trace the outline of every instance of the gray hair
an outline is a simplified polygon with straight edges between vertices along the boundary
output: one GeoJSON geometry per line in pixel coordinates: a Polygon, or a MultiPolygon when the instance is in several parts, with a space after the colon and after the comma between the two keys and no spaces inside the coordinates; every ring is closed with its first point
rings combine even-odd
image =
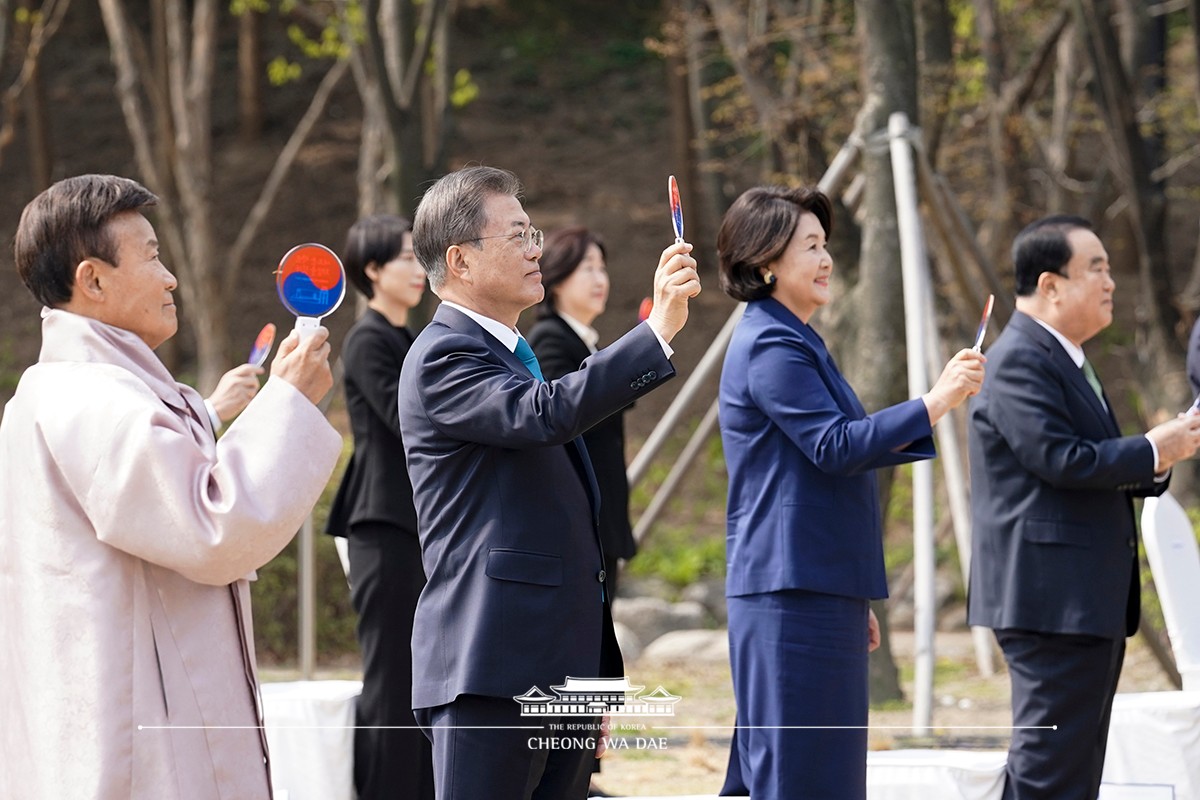
{"type": "Polygon", "coordinates": [[[438,291],[444,284],[447,276],[446,251],[450,246],[478,240],[487,222],[483,207],[485,200],[492,195],[519,197],[523,188],[517,176],[509,171],[492,167],[474,166],[461,169],[443,176],[426,191],[415,212],[412,234],[414,252],[428,276],[432,290],[438,291]]]}

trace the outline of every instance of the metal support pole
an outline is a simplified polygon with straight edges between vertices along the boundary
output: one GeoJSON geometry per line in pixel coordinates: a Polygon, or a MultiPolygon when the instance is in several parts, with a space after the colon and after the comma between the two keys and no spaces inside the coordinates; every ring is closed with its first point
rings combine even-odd
{"type": "MultiPolygon", "coordinates": [[[[972,536],[967,472],[963,464],[955,416],[953,411],[935,427],[939,460],[943,470],[951,519],[957,547],[964,586],[969,586],[972,536]]],[[[937,375],[946,359],[937,329],[932,292],[925,293],[925,314],[927,337],[927,367],[929,376],[937,375]]],[[[977,665],[981,675],[990,677],[995,674],[990,630],[975,625],[971,630],[977,665]]]]}
{"type": "Polygon", "coordinates": [[[725,352],[737,323],[745,311],[746,303],[739,303],[698,364],[670,405],[668,409],[638,452],[627,470],[627,478],[630,488],[634,487],[644,476],[651,462],[683,417],[691,403],[700,392],[706,380],[720,369],[725,352]]]}
{"type": "MultiPolygon", "coordinates": [[[[929,389],[929,380],[925,366],[924,295],[928,290],[928,264],[921,230],[912,149],[907,137],[911,128],[904,113],[895,113],[889,117],[889,131],[902,264],[909,394],[910,398],[920,397],[929,389]]],[[[913,486],[915,674],[913,714],[913,735],[928,735],[931,722],[934,656],[933,647],[936,557],[934,534],[933,470],[931,461],[923,460],[912,464],[913,486]]]]}
{"type": "Polygon", "coordinates": [[[315,617],[316,579],[313,518],[310,514],[305,520],[299,533],[299,556],[298,560],[299,582],[299,625],[300,629],[299,656],[301,676],[303,680],[310,680],[314,677],[316,654],[315,617]]]}
{"type": "Polygon", "coordinates": [[[719,401],[714,400],[708,410],[664,481],[655,494],[651,502],[638,520],[633,532],[634,539],[640,547],[649,529],[655,522],[686,473],[717,426],[719,401]]]}

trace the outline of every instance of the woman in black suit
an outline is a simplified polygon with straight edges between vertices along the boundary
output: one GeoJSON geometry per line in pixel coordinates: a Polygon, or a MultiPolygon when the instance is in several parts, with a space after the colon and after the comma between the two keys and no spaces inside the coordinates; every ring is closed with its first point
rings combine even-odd
{"type": "MultiPolygon", "coordinates": [[[[540,262],[545,298],[537,308],[539,319],[527,336],[546,380],[553,380],[578,369],[582,361],[597,350],[599,337],[591,325],[605,309],[609,292],[605,247],[601,239],[584,227],[574,226],[546,235],[540,262]]],[[[623,413],[616,413],[598,424],[583,435],[600,490],[600,531],[609,589],[616,597],[619,560],[632,558],[636,551],[628,511],[628,490],[624,445],[623,413]]]]}
{"type": "Polygon", "coordinates": [[[415,606],[425,582],[415,512],[399,426],[397,388],[401,366],[414,338],[406,325],[409,311],[421,301],[426,278],[413,253],[409,221],[392,215],[377,215],[357,221],[349,231],[342,262],[351,281],[368,299],[367,310],[349,332],[342,348],[345,396],[355,447],[332,508],[327,533],[348,538],[352,603],[358,615],[357,634],[363,657],[363,690],[357,704],[353,775],[359,800],[402,798],[433,799],[432,747],[416,726],[411,708],[412,661],[411,638],[415,606]],[[379,730],[364,726],[409,726],[405,729],[379,730]]]}

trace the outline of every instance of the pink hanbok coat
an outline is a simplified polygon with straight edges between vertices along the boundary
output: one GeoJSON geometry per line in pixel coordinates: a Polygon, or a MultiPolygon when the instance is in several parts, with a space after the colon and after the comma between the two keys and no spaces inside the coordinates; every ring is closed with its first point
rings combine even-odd
{"type": "Polygon", "coordinates": [[[45,311],[40,362],[26,371],[0,422],[0,798],[16,800],[130,800],[244,800],[271,796],[257,687],[247,579],[290,541],[326,484],[341,449],[341,438],[315,406],[288,382],[274,377],[217,442],[198,393],[176,382],[151,350],[133,334],[63,310],[45,311]]]}

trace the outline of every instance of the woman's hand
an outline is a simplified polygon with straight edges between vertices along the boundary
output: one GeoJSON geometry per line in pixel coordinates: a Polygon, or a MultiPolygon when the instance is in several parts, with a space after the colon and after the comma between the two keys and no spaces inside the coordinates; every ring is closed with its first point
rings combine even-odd
{"type": "Polygon", "coordinates": [[[869,608],[868,625],[868,652],[874,652],[881,644],[881,633],[878,620],[873,610],[869,608]]]}
{"type": "Polygon", "coordinates": [[[207,398],[222,423],[227,423],[247,406],[259,389],[258,376],[264,372],[263,368],[250,364],[243,364],[227,372],[220,379],[213,393],[207,398]]]}
{"type": "Polygon", "coordinates": [[[934,386],[922,397],[928,410],[931,425],[936,423],[948,412],[962,403],[968,397],[976,395],[980,390],[984,379],[986,358],[983,354],[968,348],[959,351],[946,365],[934,386]]]}

